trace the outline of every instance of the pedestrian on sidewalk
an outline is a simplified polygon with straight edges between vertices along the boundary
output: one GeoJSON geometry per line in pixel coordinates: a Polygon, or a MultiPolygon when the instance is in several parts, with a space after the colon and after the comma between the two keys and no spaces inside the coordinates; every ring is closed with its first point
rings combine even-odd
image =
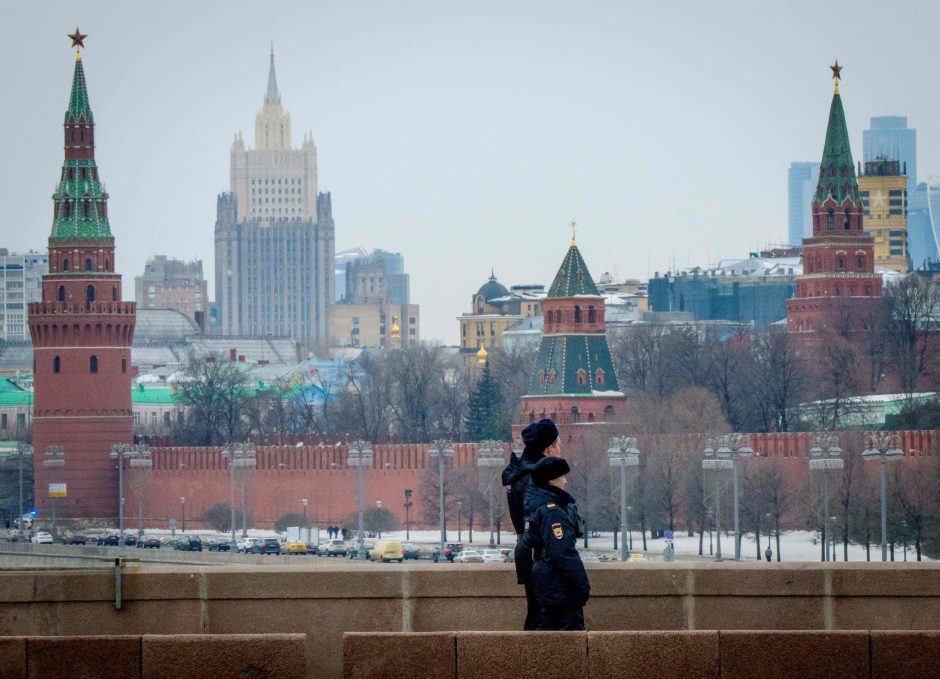
{"type": "Polygon", "coordinates": [[[769,543],[764,553],[767,562],[771,562],[773,554],[770,546],[769,543]]]}

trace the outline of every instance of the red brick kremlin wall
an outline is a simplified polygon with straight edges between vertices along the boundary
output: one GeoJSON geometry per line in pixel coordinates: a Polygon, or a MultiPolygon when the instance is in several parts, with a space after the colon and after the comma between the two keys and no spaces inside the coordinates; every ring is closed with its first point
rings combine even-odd
{"type": "MultiPolygon", "coordinates": [[[[266,529],[286,513],[303,513],[301,499],[308,498],[308,516],[312,525],[342,524],[356,511],[356,469],[346,467],[346,446],[258,446],[256,470],[236,471],[236,507],[240,507],[242,479],[252,526],[266,529]]],[[[180,497],[185,497],[186,528],[204,527],[198,518],[212,505],[229,501],[229,473],[219,448],[172,447],[152,449],[153,471],[129,469],[125,472],[126,526],[137,527],[139,499],[144,498],[144,515],[147,526],[167,526],[171,516],[180,521],[180,497]]],[[[364,507],[374,507],[377,499],[404,525],[404,489],[414,489],[411,523],[412,529],[433,529],[437,524],[425,522],[424,516],[436,514],[436,494],[431,508],[423,507],[422,490],[426,474],[437,474],[437,459],[429,457],[427,444],[375,445],[372,467],[364,470],[364,507]]],[[[755,456],[746,464],[759,464],[762,458],[783,458],[793,481],[800,483],[808,473],[807,459],[812,435],[807,433],[751,434],[755,456]]],[[[676,435],[638,436],[638,446],[643,455],[654,456],[663,451],[679,449],[695,461],[700,460],[705,435],[676,435]]],[[[935,455],[940,439],[940,431],[900,431],[902,449],[911,457],[935,455]]],[[[455,444],[455,455],[450,464],[465,468],[475,465],[477,444],[455,444]]],[[[845,451],[860,453],[865,446],[862,432],[844,432],[841,441],[845,451]]],[[[586,454],[571,437],[564,455],[573,460],[586,454]]],[[[603,446],[603,450],[593,452],[595,460],[606,462],[606,438],[598,436],[592,447],[603,446]]]]}

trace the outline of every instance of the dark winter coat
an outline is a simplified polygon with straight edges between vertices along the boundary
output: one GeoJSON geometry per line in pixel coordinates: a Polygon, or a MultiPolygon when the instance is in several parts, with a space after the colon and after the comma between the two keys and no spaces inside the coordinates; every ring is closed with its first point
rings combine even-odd
{"type": "MultiPolygon", "coordinates": [[[[509,463],[502,473],[502,484],[507,487],[507,497],[510,516],[516,534],[521,537],[525,529],[525,514],[524,503],[526,492],[529,486],[532,470],[539,460],[545,457],[544,453],[536,454],[525,454],[521,457],[512,452],[509,463]]],[[[518,584],[525,584],[531,582],[533,564],[531,548],[524,545],[521,539],[517,542],[514,552],[514,561],[518,584]]]]}
{"type": "Polygon", "coordinates": [[[589,599],[590,586],[586,572],[576,547],[576,512],[572,511],[575,499],[564,490],[551,486],[541,487],[531,483],[524,499],[528,526],[522,542],[534,549],[535,555],[532,578],[539,603],[545,606],[571,605],[582,606],[589,599]]]}

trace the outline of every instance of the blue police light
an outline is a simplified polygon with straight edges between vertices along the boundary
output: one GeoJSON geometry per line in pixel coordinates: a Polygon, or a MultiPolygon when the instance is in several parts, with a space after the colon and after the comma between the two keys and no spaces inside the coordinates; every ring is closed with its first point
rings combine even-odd
{"type": "Polygon", "coordinates": [[[37,515],[37,511],[34,509],[30,511],[29,514],[31,517],[35,517],[37,515]]]}

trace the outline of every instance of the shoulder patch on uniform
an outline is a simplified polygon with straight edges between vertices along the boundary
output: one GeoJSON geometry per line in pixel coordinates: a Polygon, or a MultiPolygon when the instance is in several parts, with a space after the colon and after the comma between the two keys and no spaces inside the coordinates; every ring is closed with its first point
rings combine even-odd
{"type": "Polygon", "coordinates": [[[561,540],[564,535],[564,531],[561,523],[553,523],[551,526],[553,534],[556,539],[561,540]]]}
{"type": "Polygon", "coordinates": [[[547,503],[547,507],[550,508],[554,508],[556,507],[556,503],[547,503]]]}

